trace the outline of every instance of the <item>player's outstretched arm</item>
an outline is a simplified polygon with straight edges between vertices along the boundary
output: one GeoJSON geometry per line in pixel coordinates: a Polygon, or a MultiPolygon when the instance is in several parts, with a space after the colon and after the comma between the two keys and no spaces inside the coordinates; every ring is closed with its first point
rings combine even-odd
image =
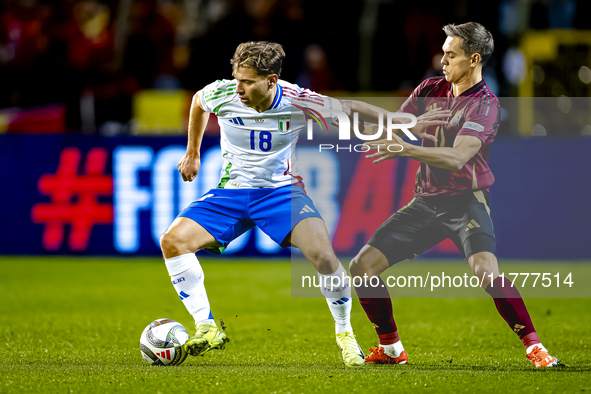
{"type": "Polygon", "coordinates": [[[453,147],[430,147],[416,146],[405,142],[399,137],[393,134],[393,140],[389,141],[385,139],[366,143],[370,150],[378,152],[365,157],[372,159],[377,159],[373,162],[378,163],[385,160],[401,157],[408,157],[426,164],[432,166],[450,170],[457,170],[462,168],[479,150],[482,144],[479,138],[472,136],[461,135],[456,137],[453,147]],[[395,149],[388,150],[388,145],[396,145],[395,149]]]}
{"type": "MultiPolygon", "coordinates": [[[[436,109],[423,114],[417,117],[417,125],[409,130],[415,135],[420,138],[437,142],[437,137],[427,133],[427,129],[432,126],[443,125],[448,123],[448,118],[452,115],[449,110],[436,109]]],[[[341,102],[345,113],[352,118],[352,112],[359,112],[359,121],[364,121],[370,123],[378,123],[381,115],[385,120],[385,115],[388,111],[380,107],[359,101],[353,100],[342,100],[341,102]]],[[[378,130],[378,125],[366,126],[365,134],[375,134],[378,130]]],[[[403,133],[400,129],[393,131],[399,136],[403,137],[403,133]]],[[[399,120],[394,118],[393,123],[403,123],[399,120]]]]}
{"type": "Polygon", "coordinates": [[[388,111],[380,107],[375,106],[361,101],[353,100],[341,100],[341,104],[343,108],[343,112],[349,116],[351,116],[356,111],[359,115],[359,120],[370,123],[378,123],[379,117],[385,115],[388,111]]]}
{"type": "Polygon", "coordinates": [[[199,91],[193,97],[190,110],[188,130],[188,140],[186,153],[177,166],[184,181],[193,181],[199,172],[200,166],[200,148],[205,129],[209,118],[209,113],[204,110],[202,106],[199,91]]]}

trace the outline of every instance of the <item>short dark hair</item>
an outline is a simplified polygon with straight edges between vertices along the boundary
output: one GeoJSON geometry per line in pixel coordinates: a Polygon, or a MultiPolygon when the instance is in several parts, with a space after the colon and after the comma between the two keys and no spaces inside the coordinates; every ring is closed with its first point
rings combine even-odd
{"type": "Polygon", "coordinates": [[[239,67],[250,67],[256,69],[259,75],[275,74],[279,76],[281,72],[283,59],[285,58],[285,53],[282,46],[278,43],[263,41],[253,41],[239,44],[231,61],[233,72],[239,67]]]}
{"type": "Polygon", "coordinates": [[[442,28],[448,37],[458,37],[462,39],[461,47],[468,56],[476,53],[480,54],[483,64],[487,61],[494,49],[493,35],[480,24],[475,22],[470,22],[458,25],[448,24],[442,28]]]}

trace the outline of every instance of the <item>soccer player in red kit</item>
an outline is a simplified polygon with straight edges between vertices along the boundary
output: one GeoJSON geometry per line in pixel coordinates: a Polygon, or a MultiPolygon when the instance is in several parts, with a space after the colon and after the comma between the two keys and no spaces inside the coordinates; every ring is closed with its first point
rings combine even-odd
{"type": "Polygon", "coordinates": [[[441,61],[445,76],[427,79],[417,87],[399,111],[421,116],[430,112],[434,115],[449,114],[448,124],[437,126],[419,125],[412,129],[412,133],[423,136],[423,146],[410,145],[395,135],[395,141],[380,140],[367,144],[377,152],[367,156],[376,162],[401,157],[409,157],[422,163],[417,175],[415,197],[380,226],[368,242],[350,263],[351,276],[379,277],[380,284],[372,288],[368,282],[356,287],[360,302],[379,337],[379,345],[366,358],[366,363],[407,364],[408,357],[401,342],[393,316],[391,300],[387,288],[379,275],[389,267],[403,260],[412,259],[446,238],[453,240],[477,277],[483,279],[482,286],[493,299],[499,313],[525,345],[527,358],[537,367],[551,367],[560,364],[541,343],[519,292],[508,279],[500,276],[495,251],[495,238],[489,210],[488,187],[494,183],[494,177],[486,162],[500,122],[500,108],[498,100],[488,87],[482,77],[482,66],[494,50],[493,37],[481,24],[471,22],[459,25],[448,25],[443,28],[447,36],[443,49],[444,55],[441,61]],[[394,142],[403,147],[392,152],[383,147],[394,142]]]}

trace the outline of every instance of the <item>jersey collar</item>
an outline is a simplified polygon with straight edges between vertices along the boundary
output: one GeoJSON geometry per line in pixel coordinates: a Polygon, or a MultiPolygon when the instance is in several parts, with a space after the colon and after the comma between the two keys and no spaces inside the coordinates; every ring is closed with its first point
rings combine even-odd
{"type": "Polygon", "coordinates": [[[269,110],[276,109],[278,106],[281,100],[283,94],[283,90],[281,86],[282,85],[276,84],[277,90],[276,89],[276,94],[273,102],[269,110]]]}
{"type": "MultiPolygon", "coordinates": [[[[482,88],[486,84],[484,78],[482,78],[480,82],[479,82],[460,94],[458,97],[465,96],[467,96],[477,91],[482,88]]],[[[451,88],[453,93],[453,86],[450,86],[450,90],[451,88]]]]}

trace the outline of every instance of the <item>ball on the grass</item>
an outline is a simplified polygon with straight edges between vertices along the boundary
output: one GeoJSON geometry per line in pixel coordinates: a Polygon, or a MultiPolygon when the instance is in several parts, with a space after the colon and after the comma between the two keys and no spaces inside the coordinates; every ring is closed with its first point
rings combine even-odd
{"type": "Polygon", "coordinates": [[[142,333],[140,339],[140,348],[142,356],[146,362],[152,365],[179,365],[186,359],[187,354],[183,347],[189,337],[187,330],[182,324],[170,319],[158,319],[149,324],[142,333]]]}

